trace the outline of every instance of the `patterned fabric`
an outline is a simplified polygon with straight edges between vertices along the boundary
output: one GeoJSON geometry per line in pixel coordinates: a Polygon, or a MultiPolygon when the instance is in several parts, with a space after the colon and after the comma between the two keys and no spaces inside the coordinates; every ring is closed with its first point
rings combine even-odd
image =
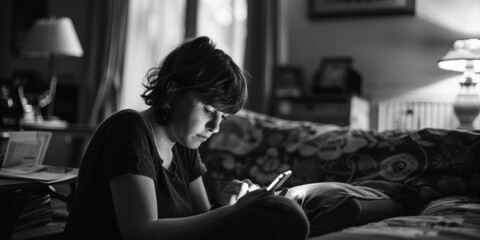
{"type": "Polygon", "coordinates": [[[370,240],[374,239],[391,240],[411,240],[413,239],[426,240],[476,240],[480,239],[480,230],[469,228],[457,228],[445,227],[439,228],[421,227],[399,226],[392,226],[380,225],[384,223],[381,222],[373,224],[369,224],[361,227],[354,227],[338,232],[328,234],[311,238],[308,240],[370,240]]]}
{"type": "Polygon", "coordinates": [[[480,227],[480,197],[466,196],[448,196],[431,202],[426,205],[420,213],[420,215],[438,216],[441,215],[443,216],[448,215],[455,216],[459,215],[463,215],[467,213],[471,216],[476,216],[478,221],[475,223],[480,227]]]}
{"type": "Polygon", "coordinates": [[[357,240],[366,239],[383,239],[387,240],[408,239],[429,239],[440,240],[469,239],[476,240],[480,239],[480,198],[468,196],[449,196],[431,202],[416,216],[405,216],[390,218],[358,227],[351,227],[338,232],[328,234],[318,237],[310,238],[310,240],[329,240],[340,239],[344,240],[353,239],[357,240]]]}
{"type": "Polygon", "coordinates": [[[398,130],[380,132],[373,130],[364,130],[300,121],[288,121],[245,110],[243,110],[223,123],[220,131],[201,147],[200,152],[208,171],[205,176],[207,188],[215,194],[228,182],[234,179],[249,179],[261,185],[266,185],[284,170],[291,169],[293,174],[286,183],[286,186],[294,186],[302,184],[318,182],[338,182],[353,183],[366,180],[381,180],[405,184],[414,188],[425,203],[431,200],[450,195],[480,195],[480,133],[470,131],[438,129],[425,129],[416,131],[398,130]]]}

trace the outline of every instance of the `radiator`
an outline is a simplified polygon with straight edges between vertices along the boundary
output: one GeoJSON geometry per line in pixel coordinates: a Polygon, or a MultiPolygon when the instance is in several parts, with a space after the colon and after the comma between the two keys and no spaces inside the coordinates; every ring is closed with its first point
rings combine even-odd
{"type": "Polygon", "coordinates": [[[453,129],[458,127],[459,123],[453,111],[453,103],[449,102],[424,102],[402,101],[387,101],[378,103],[378,130],[386,130],[402,128],[411,129],[420,129],[428,127],[433,128],[442,128],[453,129]]]}

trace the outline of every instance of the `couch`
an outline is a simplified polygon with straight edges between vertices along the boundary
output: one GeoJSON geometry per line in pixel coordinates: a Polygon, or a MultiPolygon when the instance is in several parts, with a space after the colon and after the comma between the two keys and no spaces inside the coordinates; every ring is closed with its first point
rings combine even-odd
{"type": "Polygon", "coordinates": [[[208,170],[204,178],[210,199],[214,201],[224,186],[234,179],[249,179],[264,187],[282,171],[290,169],[294,172],[284,185],[288,190],[286,195],[302,206],[310,222],[309,239],[321,240],[344,239],[480,239],[480,132],[453,129],[389,130],[383,132],[302,121],[289,121],[243,109],[222,123],[220,132],[212,137],[200,147],[200,154],[208,170]]]}

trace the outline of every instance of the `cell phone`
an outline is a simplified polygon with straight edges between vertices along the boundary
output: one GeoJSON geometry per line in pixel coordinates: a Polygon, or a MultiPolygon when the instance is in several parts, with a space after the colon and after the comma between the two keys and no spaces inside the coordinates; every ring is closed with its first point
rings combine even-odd
{"type": "Polygon", "coordinates": [[[286,170],[288,171],[283,172],[277,176],[275,180],[273,180],[267,188],[266,190],[270,192],[276,191],[287,179],[291,176],[292,172],[291,170],[286,170]]]}

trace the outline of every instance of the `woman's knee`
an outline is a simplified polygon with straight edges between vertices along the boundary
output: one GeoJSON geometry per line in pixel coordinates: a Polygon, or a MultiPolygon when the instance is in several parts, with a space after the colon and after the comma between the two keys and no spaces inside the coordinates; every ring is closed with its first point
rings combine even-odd
{"type": "Polygon", "coordinates": [[[303,211],[295,201],[284,197],[276,196],[270,196],[259,200],[247,207],[234,212],[225,217],[220,221],[204,231],[203,233],[199,234],[197,239],[229,239],[233,240],[256,239],[278,239],[301,240],[306,239],[309,233],[309,223],[303,211]]]}
{"type": "Polygon", "coordinates": [[[279,236],[289,236],[289,239],[306,239],[309,231],[309,222],[301,207],[293,200],[280,196],[272,196],[261,200],[255,206],[260,216],[263,220],[264,224],[276,231],[279,236]],[[289,230],[287,231],[281,231],[283,230],[289,230]]]}

